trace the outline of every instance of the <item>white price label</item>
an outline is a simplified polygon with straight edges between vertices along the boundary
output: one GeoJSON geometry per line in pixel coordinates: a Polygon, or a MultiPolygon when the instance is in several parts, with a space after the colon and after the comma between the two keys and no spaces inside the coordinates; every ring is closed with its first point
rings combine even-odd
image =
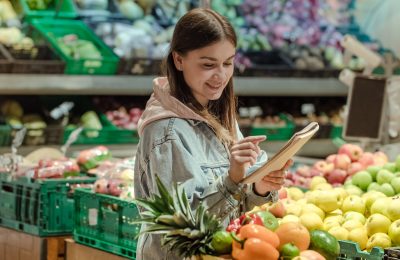
{"type": "Polygon", "coordinates": [[[98,224],[98,209],[92,208],[91,209],[90,208],[88,212],[89,218],[89,224],[90,226],[94,226],[98,224]]]}

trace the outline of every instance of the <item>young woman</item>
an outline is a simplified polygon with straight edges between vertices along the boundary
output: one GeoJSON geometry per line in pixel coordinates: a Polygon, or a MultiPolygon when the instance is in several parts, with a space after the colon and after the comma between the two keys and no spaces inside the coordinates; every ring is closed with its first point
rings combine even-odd
{"type": "MultiPolygon", "coordinates": [[[[233,62],[235,57],[236,37],[234,30],[227,20],[212,10],[199,8],[190,11],[179,20],[176,26],[168,55],[165,62],[166,77],[157,78],[153,81],[154,91],[139,122],[138,128],[140,139],[136,156],[135,173],[135,197],[146,198],[158,192],[155,181],[155,174],[159,176],[164,184],[170,187],[177,182],[183,184],[193,209],[201,202],[212,212],[226,222],[240,215],[242,211],[251,210],[254,206],[277,200],[277,192],[283,184],[285,171],[291,164],[291,159],[282,170],[271,173],[261,181],[249,187],[239,184],[243,177],[264,163],[267,159],[266,153],[260,150],[258,143],[265,140],[266,136],[251,136],[243,138],[238,128],[236,120],[236,98],[234,94],[232,74],[234,70],[233,62]]],[[[160,259],[179,259],[161,245],[160,236],[145,234],[139,238],[137,249],[137,259],[143,260],[160,259]]]]}

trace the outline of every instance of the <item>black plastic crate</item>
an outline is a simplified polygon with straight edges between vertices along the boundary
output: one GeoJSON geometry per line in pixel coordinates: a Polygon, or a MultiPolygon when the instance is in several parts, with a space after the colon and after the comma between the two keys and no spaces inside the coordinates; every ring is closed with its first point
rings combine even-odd
{"type": "Polygon", "coordinates": [[[388,248],[385,248],[384,251],[384,258],[382,259],[389,260],[400,259],[400,247],[392,247],[388,248]]]}
{"type": "Polygon", "coordinates": [[[124,59],[123,57],[120,61],[117,73],[121,75],[161,75],[161,70],[162,60],[154,59],[140,58],[124,59]]]}

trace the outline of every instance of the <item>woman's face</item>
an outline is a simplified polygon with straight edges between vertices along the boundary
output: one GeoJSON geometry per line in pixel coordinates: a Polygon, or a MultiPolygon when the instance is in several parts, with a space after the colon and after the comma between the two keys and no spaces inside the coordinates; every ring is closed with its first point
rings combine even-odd
{"type": "Polygon", "coordinates": [[[182,56],[174,52],[173,55],[176,68],[183,72],[184,79],[198,102],[204,106],[206,106],[210,100],[215,100],[219,99],[223,91],[233,74],[234,67],[233,62],[235,54],[235,48],[233,44],[227,40],[222,40],[211,45],[188,52],[186,55],[182,56]]]}

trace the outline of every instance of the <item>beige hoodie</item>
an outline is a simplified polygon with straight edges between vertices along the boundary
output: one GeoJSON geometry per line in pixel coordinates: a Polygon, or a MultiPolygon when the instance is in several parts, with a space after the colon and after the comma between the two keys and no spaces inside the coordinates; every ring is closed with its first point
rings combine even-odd
{"type": "Polygon", "coordinates": [[[138,123],[138,129],[139,137],[141,137],[143,133],[145,126],[152,122],[162,119],[169,118],[177,118],[190,119],[202,121],[207,122],[204,118],[197,114],[191,109],[170,94],[170,88],[167,77],[158,77],[153,80],[153,89],[154,91],[147,103],[146,108],[141,117],[138,123]]]}

